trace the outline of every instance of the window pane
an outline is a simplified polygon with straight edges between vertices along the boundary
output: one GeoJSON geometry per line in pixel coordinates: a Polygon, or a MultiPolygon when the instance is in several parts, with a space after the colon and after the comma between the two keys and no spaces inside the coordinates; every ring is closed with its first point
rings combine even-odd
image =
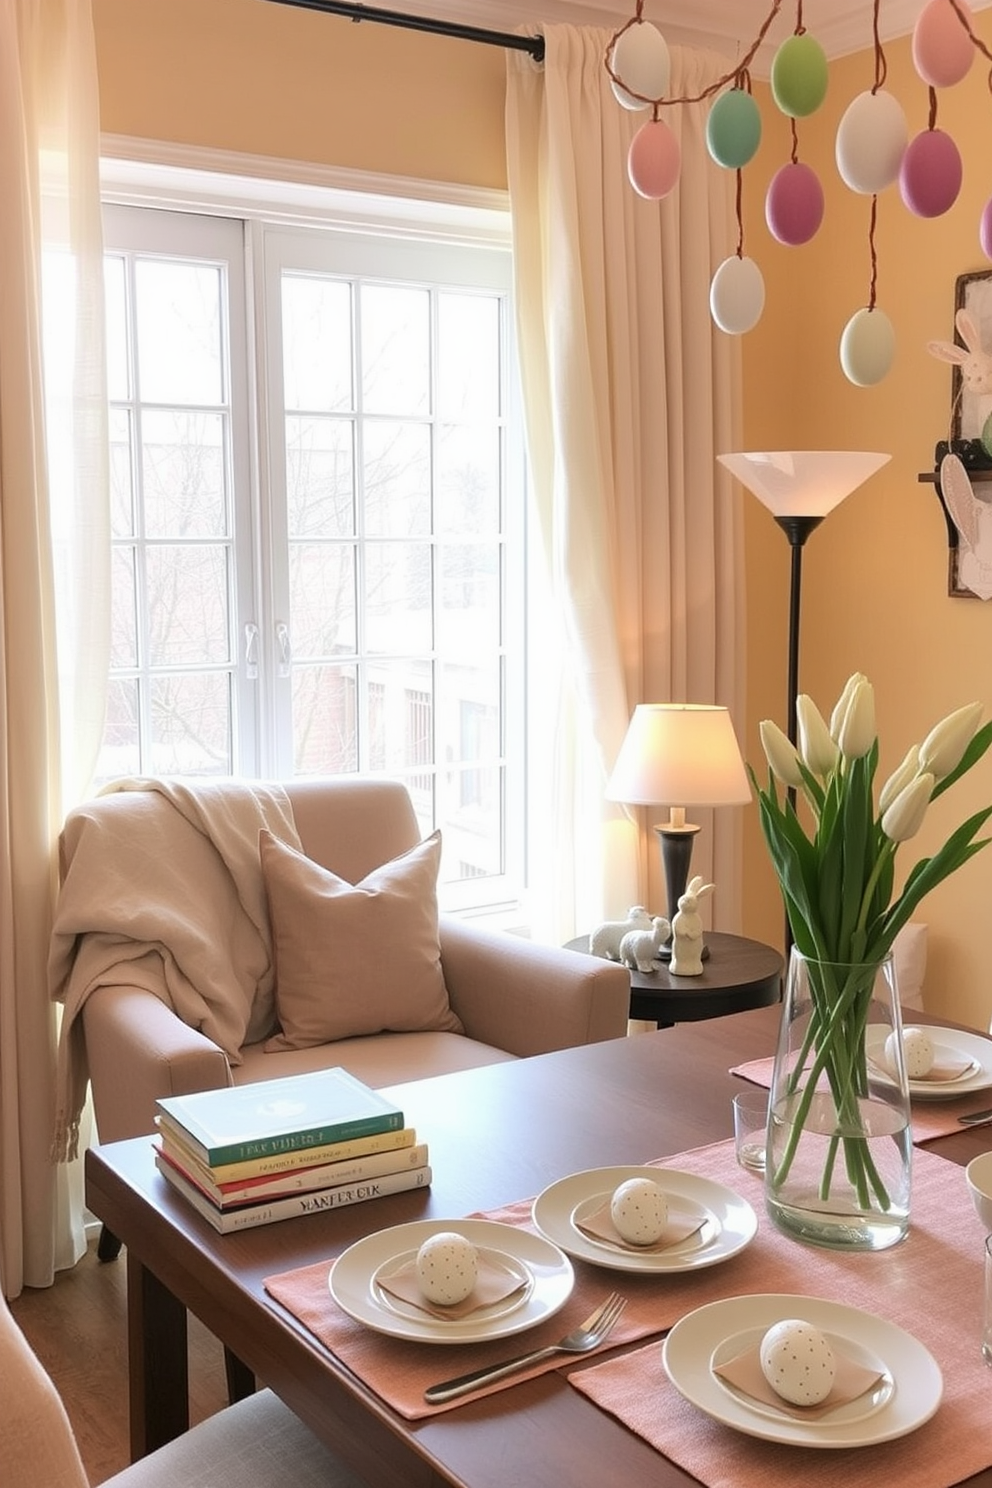
{"type": "Polygon", "coordinates": [[[201,545],[163,545],[148,548],[146,554],[147,609],[150,634],[150,663],[154,666],[190,665],[228,662],[230,658],[228,623],[228,553],[224,547],[201,545]]]}
{"type": "Polygon", "coordinates": [[[355,577],[355,547],[351,544],[313,544],[293,543],[290,552],[291,618],[294,652],[297,657],[310,660],[331,659],[345,652],[353,655],[357,648],[357,631],[355,577]]]}
{"type": "Polygon", "coordinates": [[[438,551],[439,582],[438,649],[446,654],[470,657],[495,654],[500,642],[500,585],[499,578],[500,550],[498,544],[467,543],[441,546],[438,551]]]}
{"type": "Polygon", "coordinates": [[[426,414],[430,411],[430,299],[428,291],[397,286],[363,285],[361,295],[361,369],[365,412],[391,414],[395,416],[426,414]]]}
{"type": "Polygon", "coordinates": [[[139,708],[138,701],[139,685],[136,679],[117,678],[110,680],[108,687],[104,737],[96,774],[97,783],[104,782],[116,776],[141,774],[139,731],[139,708]]]}
{"type": "Polygon", "coordinates": [[[353,408],[352,373],[352,293],[350,284],[316,276],[284,275],[282,281],[283,351],[284,396],[286,409],[326,413],[347,410],[353,408]]]}
{"type": "Polygon", "coordinates": [[[131,419],[128,410],[111,409],[108,416],[111,519],[111,529],[113,538],[134,536],[135,532],[133,471],[132,464],[131,419]]]}
{"type": "Polygon", "coordinates": [[[225,489],[224,424],[220,415],[177,412],[146,412],[142,421],[142,466],[146,536],[157,537],[220,536],[227,532],[225,489]]]}
{"type": "Polygon", "coordinates": [[[151,683],[151,771],[156,774],[188,774],[229,775],[233,769],[228,744],[232,734],[229,674],[213,673],[156,676],[151,683]]]}
{"type": "Polygon", "coordinates": [[[356,673],[354,667],[304,666],[293,668],[293,714],[294,770],[299,774],[354,772],[358,767],[358,747],[356,701],[356,673]]]}
{"type": "Polygon", "coordinates": [[[122,257],[108,255],[105,259],[104,283],[106,322],[107,390],[110,401],[124,401],[130,396],[129,360],[126,294],[125,262],[122,257]]]}
{"type": "Polygon", "coordinates": [[[438,295],[438,414],[444,420],[496,419],[500,413],[500,303],[497,297],[442,292],[438,295]]]}
{"type": "Polygon", "coordinates": [[[137,597],[135,571],[136,551],[133,546],[114,545],[111,556],[111,667],[129,669],[138,665],[137,616],[137,597]]]}
{"type": "Polygon", "coordinates": [[[425,536],[431,532],[431,513],[430,429],[427,425],[384,421],[366,422],[364,429],[364,492],[365,532],[371,536],[425,536]]]}
{"type": "Polygon", "coordinates": [[[368,543],[365,552],[365,605],[367,632],[366,647],[370,653],[410,654],[432,650],[432,614],[431,547],[427,544],[368,543]]]}
{"type": "Polygon", "coordinates": [[[286,442],[287,517],[290,536],[328,537],[353,535],[355,529],[354,506],[354,485],[353,424],[351,420],[290,417],[285,420],[286,442]]]}
{"type": "Polygon", "coordinates": [[[191,262],[140,259],[135,263],[136,312],[140,397],[147,402],[218,406],[224,398],[221,301],[222,289],[221,269],[214,265],[191,262]]]}

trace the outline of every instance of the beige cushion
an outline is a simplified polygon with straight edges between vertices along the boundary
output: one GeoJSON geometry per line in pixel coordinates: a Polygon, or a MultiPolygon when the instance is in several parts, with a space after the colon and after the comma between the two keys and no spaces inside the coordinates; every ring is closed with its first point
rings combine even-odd
{"type": "Polygon", "coordinates": [[[464,1031],[450,1006],[441,966],[436,887],[442,840],[437,832],[352,885],[264,830],[260,835],[260,851],[273,939],[276,984],[275,1003],[281,1031],[264,1045],[270,1051],[301,1048],[384,1031],[464,1031]]]}
{"type": "Polygon", "coordinates": [[[903,1007],[913,1009],[924,1009],[923,989],[927,960],[927,924],[923,922],[909,921],[898,933],[893,943],[892,951],[898,983],[900,1002],[903,1007]]]}

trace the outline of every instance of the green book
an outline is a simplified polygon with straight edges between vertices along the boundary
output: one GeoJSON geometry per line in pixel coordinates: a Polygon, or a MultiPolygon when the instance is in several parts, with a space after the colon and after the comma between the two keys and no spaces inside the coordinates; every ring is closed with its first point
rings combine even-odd
{"type": "Polygon", "coordinates": [[[173,1129],[207,1167],[285,1153],[385,1132],[401,1130],[405,1125],[403,1113],[395,1104],[339,1066],[300,1075],[157,1099],[161,1126],[173,1129]]]}

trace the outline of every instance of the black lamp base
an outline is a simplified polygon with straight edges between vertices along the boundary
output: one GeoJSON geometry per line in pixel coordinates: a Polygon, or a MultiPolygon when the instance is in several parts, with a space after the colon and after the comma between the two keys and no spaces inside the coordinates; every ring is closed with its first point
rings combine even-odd
{"type": "MultiPolygon", "coordinates": [[[[685,893],[688,882],[694,836],[700,829],[698,825],[686,823],[678,826],[666,823],[653,827],[659,838],[667,892],[667,917],[672,924],[678,909],[679,899],[685,893]]],[[[670,960],[672,953],[671,937],[658,952],[657,959],[665,961],[670,960]]],[[[704,941],[700,957],[705,960],[709,953],[704,941]]]]}

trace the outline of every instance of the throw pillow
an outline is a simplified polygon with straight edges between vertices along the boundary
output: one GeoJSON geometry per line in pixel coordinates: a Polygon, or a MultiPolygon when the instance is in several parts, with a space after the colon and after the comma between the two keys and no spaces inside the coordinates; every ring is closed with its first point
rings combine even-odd
{"type": "Polygon", "coordinates": [[[264,830],[259,839],[262,872],[268,899],[275,968],[275,1006],[281,1031],[265,1042],[266,1051],[298,1049],[346,1038],[388,1031],[464,1031],[450,1005],[441,967],[436,886],[442,846],[439,831],[353,885],[264,830]]]}

